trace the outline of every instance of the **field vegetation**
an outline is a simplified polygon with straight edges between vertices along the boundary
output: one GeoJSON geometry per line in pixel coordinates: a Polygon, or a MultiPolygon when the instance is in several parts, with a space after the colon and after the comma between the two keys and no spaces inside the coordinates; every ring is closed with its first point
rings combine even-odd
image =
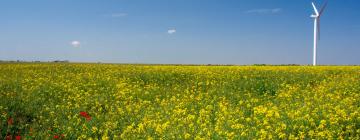
{"type": "Polygon", "coordinates": [[[317,67],[303,66],[191,66],[141,65],[91,64],[53,64],[49,63],[37,64],[19,64],[5,63],[0,65],[0,139],[325,139],[360,139],[360,66],[321,66],[317,67]]]}

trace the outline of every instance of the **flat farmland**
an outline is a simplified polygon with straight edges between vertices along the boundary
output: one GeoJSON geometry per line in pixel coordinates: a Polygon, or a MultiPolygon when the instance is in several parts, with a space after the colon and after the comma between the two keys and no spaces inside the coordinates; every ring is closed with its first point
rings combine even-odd
{"type": "Polygon", "coordinates": [[[41,139],[323,139],[360,139],[360,66],[319,66],[315,67],[305,66],[196,66],[93,64],[13,63],[2,63],[0,67],[0,139],[16,138],[41,139]]]}

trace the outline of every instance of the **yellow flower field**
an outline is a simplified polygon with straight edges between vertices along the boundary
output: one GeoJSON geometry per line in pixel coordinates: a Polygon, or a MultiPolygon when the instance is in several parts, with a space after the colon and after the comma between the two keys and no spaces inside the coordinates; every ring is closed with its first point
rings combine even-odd
{"type": "Polygon", "coordinates": [[[30,63],[18,64],[2,63],[0,67],[0,139],[139,139],[326,139],[360,139],[360,66],[321,66],[317,67],[303,66],[195,66],[139,65],[93,64],[38,64],[30,63]]]}

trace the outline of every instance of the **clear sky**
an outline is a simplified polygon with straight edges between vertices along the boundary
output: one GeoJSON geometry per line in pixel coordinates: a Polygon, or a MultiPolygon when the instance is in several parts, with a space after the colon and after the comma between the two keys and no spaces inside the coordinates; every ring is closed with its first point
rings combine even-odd
{"type": "MultiPolygon", "coordinates": [[[[275,64],[312,64],[313,21],[310,17],[313,11],[310,0],[157,0],[0,0],[0,60],[7,60],[47,61],[58,60],[67,60],[81,62],[147,63],[224,64],[252,64],[256,63],[275,64]]],[[[321,38],[318,50],[318,64],[360,64],[360,0],[330,0],[329,4],[321,19],[321,38]]],[[[316,0],[319,6],[323,1],[316,0]]]]}

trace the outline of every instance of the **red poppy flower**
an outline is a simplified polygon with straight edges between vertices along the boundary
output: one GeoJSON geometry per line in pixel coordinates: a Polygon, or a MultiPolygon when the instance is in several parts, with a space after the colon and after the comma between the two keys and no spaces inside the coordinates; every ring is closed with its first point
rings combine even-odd
{"type": "Polygon", "coordinates": [[[91,120],[91,117],[86,117],[86,120],[89,121],[91,120]]]}
{"type": "Polygon", "coordinates": [[[21,136],[16,136],[16,138],[15,136],[16,140],[21,140],[21,136]]]}
{"type": "Polygon", "coordinates": [[[84,119],[85,117],[87,121],[90,121],[91,120],[91,116],[86,112],[82,111],[80,112],[80,116],[84,117],[84,119]]]}
{"type": "Polygon", "coordinates": [[[53,138],[56,139],[63,139],[64,138],[64,134],[60,134],[62,135],[54,135],[53,138]]]}
{"type": "Polygon", "coordinates": [[[87,112],[82,111],[81,110],[80,115],[84,117],[88,117],[89,116],[87,112]]]}
{"type": "Polygon", "coordinates": [[[12,125],[13,123],[13,118],[9,118],[7,121],[8,125],[12,125]]]}

